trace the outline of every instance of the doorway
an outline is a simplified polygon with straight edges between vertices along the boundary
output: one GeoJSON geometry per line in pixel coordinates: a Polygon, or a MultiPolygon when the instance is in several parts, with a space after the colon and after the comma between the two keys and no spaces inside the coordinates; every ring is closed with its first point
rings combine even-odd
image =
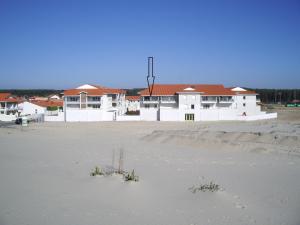
{"type": "Polygon", "coordinates": [[[185,121],[194,121],[194,114],[185,114],[185,121]]]}

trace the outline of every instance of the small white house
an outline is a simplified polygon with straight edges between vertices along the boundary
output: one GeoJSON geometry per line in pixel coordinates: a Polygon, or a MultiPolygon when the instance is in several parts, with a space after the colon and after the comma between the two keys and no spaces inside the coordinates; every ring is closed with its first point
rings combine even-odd
{"type": "Polygon", "coordinates": [[[140,104],[140,112],[141,120],[150,121],[206,121],[229,120],[252,120],[276,118],[278,114],[267,114],[261,111],[260,106],[256,97],[257,93],[240,88],[226,88],[222,85],[185,84],[171,84],[169,85],[155,84],[153,89],[151,97],[148,88],[140,92],[141,97],[140,104]]]}
{"type": "Polygon", "coordinates": [[[122,115],[126,113],[125,95],[125,91],[119,89],[103,87],[102,86],[85,84],[74,89],[65,90],[63,99],[64,103],[64,121],[110,121],[117,120],[117,117],[122,115]]]}
{"type": "Polygon", "coordinates": [[[61,99],[59,95],[54,94],[47,97],[49,98],[47,99],[52,100],[60,100],[61,99]]]}
{"type": "Polygon", "coordinates": [[[140,96],[126,96],[126,106],[127,112],[136,112],[140,110],[140,96]]]}
{"type": "Polygon", "coordinates": [[[18,115],[18,103],[22,100],[18,98],[11,95],[11,93],[0,93],[0,121],[12,121],[16,119],[18,115]]]}

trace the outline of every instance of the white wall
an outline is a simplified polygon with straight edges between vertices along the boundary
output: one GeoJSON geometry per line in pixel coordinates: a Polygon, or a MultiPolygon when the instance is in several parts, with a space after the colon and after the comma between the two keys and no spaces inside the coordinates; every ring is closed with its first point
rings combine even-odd
{"type": "Polygon", "coordinates": [[[0,114],[0,121],[6,121],[4,122],[11,121],[12,121],[16,120],[17,116],[18,115],[12,115],[0,114]]]}
{"type": "Polygon", "coordinates": [[[247,121],[264,120],[267,119],[276,119],[277,117],[277,113],[268,113],[258,115],[246,116],[240,116],[237,118],[238,120],[247,121]]]}
{"type": "Polygon", "coordinates": [[[141,120],[146,121],[157,121],[158,119],[157,114],[157,110],[158,112],[157,108],[145,108],[141,107],[140,112],[140,114],[141,120]]]}
{"type": "Polygon", "coordinates": [[[123,115],[121,116],[117,116],[117,121],[140,121],[141,119],[142,118],[138,115],[123,115]]]}
{"type": "Polygon", "coordinates": [[[66,120],[67,122],[84,121],[112,121],[114,112],[107,112],[103,110],[91,109],[92,110],[86,109],[81,110],[79,109],[75,109],[71,110],[66,110],[66,120]]]}
{"type": "Polygon", "coordinates": [[[179,115],[179,111],[178,109],[162,108],[160,110],[160,121],[180,121],[179,115]]]}
{"type": "Polygon", "coordinates": [[[21,109],[21,115],[26,115],[31,114],[29,115],[36,114],[44,114],[46,112],[46,108],[44,107],[39,106],[30,102],[24,102],[19,104],[19,108],[21,109]]]}
{"type": "Polygon", "coordinates": [[[58,112],[58,114],[56,115],[50,116],[46,116],[45,114],[44,118],[44,121],[64,121],[64,112],[58,112]]]}

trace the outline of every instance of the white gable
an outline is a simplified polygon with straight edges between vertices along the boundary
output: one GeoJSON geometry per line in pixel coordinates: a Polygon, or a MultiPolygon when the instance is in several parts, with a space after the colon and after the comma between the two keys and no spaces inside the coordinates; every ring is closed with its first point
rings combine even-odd
{"type": "Polygon", "coordinates": [[[183,90],[188,91],[194,91],[195,89],[191,87],[187,87],[189,88],[186,88],[183,90]]]}
{"type": "Polygon", "coordinates": [[[53,95],[48,98],[52,99],[59,99],[61,98],[57,95],[53,95]]]}
{"type": "Polygon", "coordinates": [[[240,87],[236,87],[230,90],[234,91],[246,91],[246,90],[240,87]]]}
{"type": "Polygon", "coordinates": [[[77,89],[97,89],[97,87],[87,84],[83,84],[85,85],[82,85],[76,88],[77,89]]]}

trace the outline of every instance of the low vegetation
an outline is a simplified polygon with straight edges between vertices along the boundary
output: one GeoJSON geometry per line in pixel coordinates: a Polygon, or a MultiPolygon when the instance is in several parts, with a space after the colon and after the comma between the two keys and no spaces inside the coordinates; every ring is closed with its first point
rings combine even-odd
{"type": "Polygon", "coordinates": [[[139,181],[139,178],[136,174],[135,176],[135,172],[133,169],[131,173],[127,173],[127,171],[123,176],[125,181],[135,181],[135,182],[139,181]]]}
{"type": "Polygon", "coordinates": [[[205,191],[215,192],[219,190],[220,190],[220,186],[211,181],[207,184],[201,184],[198,186],[193,186],[188,189],[193,193],[200,192],[198,191],[207,192],[205,191]]]}
{"type": "Polygon", "coordinates": [[[101,176],[106,174],[102,171],[102,169],[97,166],[96,166],[92,172],[91,171],[90,176],[95,176],[100,175],[101,176]]]}
{"type": "Polygon", "coordinates": [[[126,181],[132,181],[136,182],[139,181],[139,177],[135,174],[135,170],[133,170],[130,172],[128,172],[123,169],[124,161],[124,151],[125,150],[121,149],[119,151],[119,157],[117,169],[115,166],[115,151],[113,151],[112,160],[112,166],[106,167],[104,169],[100,169],[102,168],[97,166],[91,171],[90,176],[98,176],[96,175],[103,176],[109,176],[115,174],[122,175],[125,182],[126,181]]]}

